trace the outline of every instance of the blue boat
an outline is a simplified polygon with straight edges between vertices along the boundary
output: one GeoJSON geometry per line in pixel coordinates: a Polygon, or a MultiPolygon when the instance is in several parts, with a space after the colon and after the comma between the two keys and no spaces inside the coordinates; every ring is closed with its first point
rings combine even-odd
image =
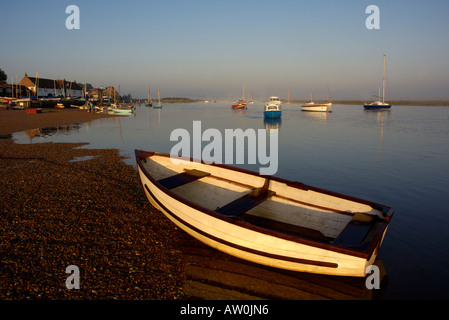
{"type": "Polygon", "coordinates": [[[376,101],[371,103],[365,104],[364,105],[364,109],[367,110],[378,110],[389,109],[391,108],[391,104],[383,102],[384,101],[376,101]]]}
{"type": "Polygon", "coordinates": [[[270,119],[277,119],[281,118],[282,113],[281,104],[279,97],[275,96],[271,96],[269,99],[269,102],[266,103],[264,107],[264,117],[270,119]]]}

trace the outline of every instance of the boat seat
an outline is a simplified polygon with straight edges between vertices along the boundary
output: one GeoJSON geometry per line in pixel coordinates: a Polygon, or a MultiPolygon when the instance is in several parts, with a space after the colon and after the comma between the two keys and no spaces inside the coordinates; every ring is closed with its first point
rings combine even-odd
{"type": "Polygon", "coordinates": [[[356,213],[350,221],[343,230],[332,243],[334,245],[346,247],[360,247],[374,224],[377,217],[362,213],[356,213]]]}
{"type": "Polygon", "coordinates": [[[241,215],[269,198],[275,194],[275,192],[268,190],[269,179],[266,179],[265,183],[263,187],[254,189],[250,192],[243,196],[215,210],[215,212],[228,217],[237,217],[241,215]]]}
{"type": "Polygon", "coordinates": [[[242,220],[252,225],[270,230],[275,232],[279,232],[284,234],[309,240],[317,241],[325,243],[330,243],[331,238],[325,236],[324,234],[317,230],[309,228],[291,224],[278,221],[249,214],[245,214],[241,216],[242,220]]]}
{"type": "Polygon", "coordinates": [[[191,170],[189,170],[182,173],[178,174],[159,180],[158,181],[161,185],[168,189],[172,189],[177,187],[197,180],[210,175],[210,173],[202,171],[195,169],[191,170]]]}

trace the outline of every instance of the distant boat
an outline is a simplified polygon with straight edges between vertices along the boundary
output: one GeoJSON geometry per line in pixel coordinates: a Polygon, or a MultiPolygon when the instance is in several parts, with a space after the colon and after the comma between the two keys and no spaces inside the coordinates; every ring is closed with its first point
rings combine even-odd
{"type": "Polygon", "coordinates": [[[310,94],[311,99],[310,102],[308,102],[301,106],[301,110],[303,111],[322,112],[328,112],[329,109],[332,104],[329,100],[329,98],[327,102],[323,103],[316,103],[313,101],[313,97],[312,90],[310,94]]]}
{"type": "Polygon", "coordinates": [[[131,105],[115,104],[113,104],[111,109],[114,113],[121,114],[129,114],[134,113],[135,109],[135,107],[131,105]]]}
{"type": "Polygon", "coordinates": [[[276,96],[272,96],[268,99],[270,100],[265,104],[264,109],[264,117],[267,118],[272,119],[276,119],[281,118],[282,113],[281,104],[280,98],[276,96]]]}
{"type": "Polygon", "coordinates": [[[103,113],[103,112],[105,108],[104,106],[94,106],[93,109],[96,113],[103,113]]]}
{"type": "Polygon", "coordinates": [[[115,113],[120,114],[130,114],[134,112],[134,108],[124,107],[115,107],[113,109],[112,107],[112,111],[115,113]]]}
{"type": "Polygon", "coordinates": [[[247,104],[244,100],[239,100],[235,102],[234,103],[232,106],[233,109],[245,109],[247,104]]]}
{"type": "Polygon", "coordinates": [[[367,267],[373,264],[378,253],[394,211],[391,207],[365,200],[336,193],[300,183],[271,176],[262,176],[255,172],[218,164],[209,165],[203,162],[186,159],[175,162],[169,154],[165,154],[135,150],[136,162],[143,190],[149,201],[177,226],[195,238],[210,246],[233,256],[267,266],[295,271],[344,276],[365,277],[369,271],[367,267]]]}
{"type": "Polygon", "coordinates": [[[391,104],[385,102],[385,60],[386,56],[384,54],[383,59],[383,85],[382,102],[380,99],[380,91],[379,94],[379,100],[375,101],[371,103],[364,104],[365,111],[366,110],[376,110],[389,109],[391,108],[391,104]]]}
{"type": "Polygon", "coordinates": [[[149,107],[152,106],[152,101],[150,97],[150,87],[148,90],[148,99],[149,100],[145,101],[145,106],[149,107]]]}
{"type": "Polygon", "coordinates": [[[250,104],[254,104],[253,96],[252,95],[252,91],[250,94],[251,100],[247,103],[250,104]]]}
{"type": "Polygon", "coordinates": [[[245,99],[245,85],[243,85],[243,92],[242,99],[238,100],[238,101],[233,103],[232,108],[235,109],[243,109],[247,108],[247,103],[245,99]]]}
{"type": "Polygon", "coordinates": [[[162,108],[160,97],[160,94],[158,90],[158,104],[152,108],[162,108]]]}

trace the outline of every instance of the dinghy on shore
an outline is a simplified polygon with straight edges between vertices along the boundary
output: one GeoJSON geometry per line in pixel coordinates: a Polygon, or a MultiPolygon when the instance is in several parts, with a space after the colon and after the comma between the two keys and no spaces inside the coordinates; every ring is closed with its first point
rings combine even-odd
{"type": "Polygon", "coordinates": [[[223,165],[199,163],[189,159],[173,161],[168,154],[136,150],[135,155],[140,178],[145,193],[150,202],[167,216],[172,222],[195,238],[214,248],[242,259],[277,268],[297,271],[332,275],[364,277],[375,260],[394,211],[391,207],[317,188],[300,183],[270,176],[263,176],[250,171],[223,165]]]}

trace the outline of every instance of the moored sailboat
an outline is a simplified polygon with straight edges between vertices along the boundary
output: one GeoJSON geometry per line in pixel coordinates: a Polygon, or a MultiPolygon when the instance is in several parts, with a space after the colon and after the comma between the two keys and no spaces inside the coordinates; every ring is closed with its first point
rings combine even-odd
{"type": "Polygon", "coordinates": [[[367,110],[382,110],[389,109],[391,108],[391,104],[385,102],[385,63],[386,57],[384,54],[383,59],[383,79],[382,84],[383,88],[382,97],[382,102],[380,99],[380,91],[379,94],[378,100],[371,103],[368,103],[364,104],[364,109],[367,110]]]}
{"type": "Polygon", "coordinates": [[[158,102],[156,106],[153,106],[153,108],[162,108],[161,100],[160,99],[160,94],[158,90],[158,102]]]}
{"type": "Polygon", "coordinates": [[[233,103],[232,106],[233,109],[243,109],[247,108],[247,103],[245,99],[245,86],[243,83],[243,92],[242,99],[239,100],[233,103]]]}
{"type": "Polygon", "coordinates": [[[310,95],[310,102],[308,102],[302,105],[301,108],[302,111],[322,112],[328,112],[329,109],[332,103],[328,101],[324,103],[315,103],[313,100],[313,95],[311,90],[310,95]]]}
{"type": "Polygon", "coordinates": [[[152,101],[150,97],[150,88],[149,86],[148,93],[148,99],[149,100],[145,101],[145,106],[150,107],[152,106],[152,101]]]}

